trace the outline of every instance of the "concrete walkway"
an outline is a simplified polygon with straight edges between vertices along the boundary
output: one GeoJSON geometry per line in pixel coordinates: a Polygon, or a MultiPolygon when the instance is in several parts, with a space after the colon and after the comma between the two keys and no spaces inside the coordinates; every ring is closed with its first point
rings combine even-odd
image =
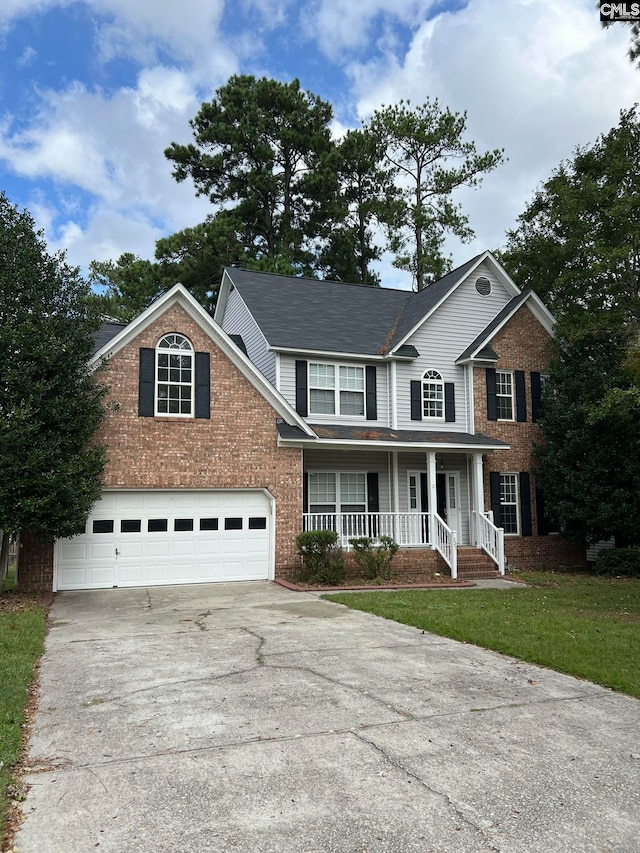
{"type": "Polygon", "coordinates": [[[268,584],[258,583],[65,593],[56,596],[41,674],[41,696],[30,747],[29,793],[24,804],[25,820],[15,842],[18,853],[209,853],[478,853],[491,850],[513,853],[635,853],[640,848],[640,703],[597,686],[268,584]]]}

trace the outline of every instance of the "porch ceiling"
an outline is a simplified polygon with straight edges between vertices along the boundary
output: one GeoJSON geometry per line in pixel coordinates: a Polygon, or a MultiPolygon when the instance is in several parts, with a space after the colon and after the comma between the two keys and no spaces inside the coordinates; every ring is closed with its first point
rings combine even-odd
{"type": "Polygon", "coordinates": [[[484,451],[508,450],[511,445],[480,433],[471,434],[467,433],[417,430],[394,430],[390,428],[342,425],[308,424],[318,437],[314,439],[305,435],[299,428],[278,421],[279,444],[343,445],[356,449],[367,450],[385,448],[416,450],[422,449],[484,451]]]}

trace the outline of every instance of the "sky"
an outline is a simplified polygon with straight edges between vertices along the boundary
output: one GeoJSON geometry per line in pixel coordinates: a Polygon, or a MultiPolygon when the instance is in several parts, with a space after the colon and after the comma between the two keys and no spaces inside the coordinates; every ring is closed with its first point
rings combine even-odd
{"type": "MultiPolygon", "coordinates": [[[[286,82],[298,77],[303,88],[333,103],[335,136],[358,126],[378,107],[409,99],[415,105],[437,98],[441,105],[467,114],[467,136],[481,151],[503,147],[507,161],[486,177],[478,190],[463,190],[457,195],[477,236],[470,244],[451,239],[446,244],[456,266],[484,249],[498,249],[537,188],[565,158],[617,124],[620,110],[640,101],[640,72],[627,61],[628,29],[620,23],[602,31],[594,0],[260,0],[0,0],[0,186],[11,202],[30,211],[52,250],[65,250],[69,262],[86,270],[91,260],[115,260],[124,252],[153,259],[156,239],[203,221],[212,208],[188,180],[178,185],[163,151],[172,142],[191,142],[190,119],[234,73],[264,76],[286,82]]],[[[385,258],[380,268],[385,286],[410,287],[411,282],[385,258]]]]}

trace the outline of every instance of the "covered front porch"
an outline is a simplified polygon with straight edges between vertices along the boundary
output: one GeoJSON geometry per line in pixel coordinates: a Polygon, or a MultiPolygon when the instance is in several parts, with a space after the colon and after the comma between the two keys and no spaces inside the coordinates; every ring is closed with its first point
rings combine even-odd
{"type": "Polygon", "coordinates": [[[455,436],[453,440],[439,442],[454,446],[385,448],[374,440],[363,440],[346,447],[333,442],[320,441],[304,448],[304,530],[332,529],[338,533],[340,546],[349,550],[351,538],[390,536],[404,549],[434,549],[440,554],[450,569],[452,577],[457,577],[459,548],[479,549],[490,557],[500,573],[504,573],[504,531],[494,525],[491,512],[485,511],[483,455],[507,446],[483,436],[455,436]]]}

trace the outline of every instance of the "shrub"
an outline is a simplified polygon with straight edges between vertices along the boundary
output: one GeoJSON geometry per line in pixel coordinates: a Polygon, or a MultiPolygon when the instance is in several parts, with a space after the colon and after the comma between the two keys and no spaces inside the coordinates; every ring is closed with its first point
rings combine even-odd
{"type": "Polygon", "coordinates": [[[400,546],[390,537],[383,535],[376,540],[369,537],[354,538],[349,540],[352,547],[355,561],[366,577],[372,579],[389,579],[391,575],[391,563],[400,546]]]}
{"type": "Polygon", "coordinates": [[[595,571],[598,575],[615,576],[640,577],[640,548],[614,548],[601,551],[596,560],[595,565],[595,571]]]}
{"type": "Polygon", "coordinates": [[[298,535],[296,539],[299,554],[302,558],[305,570],[304,579],[310,582],[331,585],[340,584],[346,578],[346,569],[343,551],[337,544],[338,534],[332,530],[319,530],[317,531],[307,531],[298,535]]]}

